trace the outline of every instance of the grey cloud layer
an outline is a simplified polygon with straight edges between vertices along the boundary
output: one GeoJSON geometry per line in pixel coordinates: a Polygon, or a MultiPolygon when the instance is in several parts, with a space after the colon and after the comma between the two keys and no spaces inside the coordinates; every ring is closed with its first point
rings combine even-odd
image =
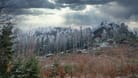
{"type": "Polygon", "coordinates": [[[118,3],[119,5],[123,6],[127,9],[127,13],[126,11],[124,15],[129,16],[127,17],[138,15],[138,0],[119,0],[118,3]]]}
{"type": "MultiPolygon", "coordinates": [[[[55,9],[59,9],[67,7],[71,8],[71,9],[76,11],[80,10],[80,11],[86,8],[86,5],[102,5],[99,7],[97,7],[97,11],[98,10],[104,14],[115,18],[116,19],[124,19],[122,20],[130,19],[136,21],[138,21],[138,0],[52,0],[56,2],[54,3],[52,3],[47,0],[0,0],[0,7],[4,4],[2,4],[1,3],[3,2],[1,1],[5,1],[8,9],[9,7],[11,11],[11,8],[17,11],[13,11],[14,16],[15,15],[26,14],[38,15],[36,14],[42,14],[42,12],[36,11],[30,12],[32,11],[26,10],[23,9],[34,8],[44,8],[55,9]],[[116,3],[116,5],[114,4],[109,4],[112,3],[116,3]]],[[[96,16],[98,15],[92,13],[92,10],[91,13],[83,14],[79,14],[78,12],[69,14],[66,14],[65,17],[68,21],[67,24],[71,23],[87,25],[99,21],[106,19],[108,20],[105,15],[105,17],[96,16]],[[96,20],[93,20],[94,19],[96,20]]]]}
{"type": "Polygon", "coordinates": [[[15,8],[13,9],[22,8],[51,8],[51,9],[55,8],[55,5],[46,0],[0,0],[0,8],[2,6],[6,6],[6,8],[15,8]],[[5,1],[5,5],[4,3],[5,1]],[[2,2],[3,2],[3,3],[2,4],[2,2]]]}
{"type": "Polygon", "coordinates": [[[80,9],[86,5],[87,4],[102,4],[113,1],[114,0],[54,0],[55,2],[55,4],[50,2],[47,0],[0,0],[0,7],[4,4],[1,2],[5,2],[8,6],[8,8],[51,8],[52,9],[57,8],[68,7],[72,7],[70,8],[75,9],[76,7],[76,9],[80,8],[80,9]],[[64,4],[68,4],[69,5],[64,5],[64,4]]]}
{"type": "Polygon", "coordinates": [[[96,13],[90,13],[92,14],[86,13],[88,14],[81,14],[79,11],[78,13],[73,13],[67,14],[66,13],[65,18],[69,20],[65,22],[68,26],[69,24],[82,25],[90,25],[95,24],[99,21],[101,21],[102,19],[102,18],[97,16],[97,15],[94,14],[96,13]],[[98,20],[98,21],[97,21],[97,20],[98,20]]]}
{"type": "MultiPolygon", "coordinates": [[[[85,9],[86,6],[84,5],[96,5],[100,4],[101,5],[105,5],[105,7],[103,6],[104,7],[100,9],[103,10],[104,13],[104,10],[111,13],[111,11],[114,12],[115,15],[114,8],[112,9],[109,8],[113,6],[112,5],[108,6],[106,6],[106,3],[113,2],[113,1],[118,3],[121,6],[125,7],[126,10],[125,11],[124,10],[125,14],[124,13],[125,17],[135,15],[137,15],[138,13],[137,6],[138,8],[138,0],[54,0],[55,2],[55,4],[50,2],[47,0],[0,0],[0,7],[4,5],[3,4],[2,2],[6,2],[4,3],[8,6],[7,8],[19,9],[26,8],[45,8],[56,9],[54,8],[58,9],[66,7],[69,7],[74,10],[80,10],[85,9]],[[64,5],[65,4],[67,5],[64,5]]],[[[115,9],[116,13],[117,11],[120,12],[120,10],[116,9],[115,9]]],[[[124,12],[120,13],[120,16],[122,13],[124,12]]]]}
{"type": "Polygon", "coordinates": [[[58,3],[62,3],[69,4],[102,4],[113,1],[114,0],[54,0],[58,3]]]}

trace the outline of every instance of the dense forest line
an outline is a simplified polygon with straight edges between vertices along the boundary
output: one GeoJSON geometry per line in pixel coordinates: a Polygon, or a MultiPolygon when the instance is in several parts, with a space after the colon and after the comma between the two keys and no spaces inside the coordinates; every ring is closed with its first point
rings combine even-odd
{"type": "Polygon", "coordinates": [[[15,45],[17,53],[22,53],[27,52],[29,51],[34,52],[38,55],[43,55],[51,53],[68,52],[69,50],[86,49],[91,48],[97,46],[101,46],[103,45],[107,47],[108,46],[110,46],[121,43],[121,41],[137,41],[138,32],[137,31],[133,31],[129,30],[128,26],[123,23],[119,24],[113,23],[108,23],[102,22],[97,28],[87,27],[80,26],[79,28],[75,29],[76,28],[66,27],[67,28],[63,27],[43,28],[39,28],[33,31],[24,32],[18,29],[16,29],[14,34],[16,35],[16,43],[15,45]],[[106,44],[106,45],[104,44],[105,42],[106,44]]]}

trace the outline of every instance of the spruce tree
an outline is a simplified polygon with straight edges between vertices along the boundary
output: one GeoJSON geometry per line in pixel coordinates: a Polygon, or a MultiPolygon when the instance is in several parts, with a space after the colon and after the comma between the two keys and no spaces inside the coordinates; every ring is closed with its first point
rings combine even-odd
{"type": "Polygon", "coordinates": [[[25,64],[24,67],[25,68],[24,73],[25,78],[40,78],[39,74],[40,70],[39,72],[39,67],[38,60],[36,58],[32,57],[28,59],[25,64]]]}
{"type": "Polygon", "coordinates": [[[35,57],[30,57],[32,58],[28,58],[24,60],[23,59],[17,60],[13,66],[12,70],[12,74],[11,78],[40,78],[40,74],[39,76],[40,73],[38,61],[35,57]]]}
{"type": "Polygon", "coordinates": [[[0,35],[0,76],[3,78],[9,78],[10,75],[11,65],[13,52],[12,48],[13,42],[12,41],[13,37],[12,36],[12,32],[13,26],[11,22],[10,22],[3,24],[1,28],[0,35]]]}

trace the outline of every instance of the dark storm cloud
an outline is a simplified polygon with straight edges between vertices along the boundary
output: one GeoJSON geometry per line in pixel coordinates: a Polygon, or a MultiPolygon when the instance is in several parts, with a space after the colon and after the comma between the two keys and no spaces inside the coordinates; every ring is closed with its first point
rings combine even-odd
{"type": "Polygon", "coordinates": [[[118,3],[122,5],[130,7],[133,7],[138,8],[135,6],[138,6],[138,0],[117,0],[118,3]]]}
{"type": "Polygon", "coordinates": [[[51,8],[51,9],[55,8],[55,5],[51,3],[47,0],[0,0],[1,1],[0,4],[0,8],[2,6],[6,6],[4,5],[8,6],[5,8],[15,8],[13,9],[18,8],[51,8]],[[2,3],[6,2],[5,3],[5,4],[2,3]]]}
{"type": "Polygon", "coordinates": [[[41,11],[36,10],[36,11],[27,10],[25,9],[36,8],[43,8],[52,9],[56,9],[60,10],[62,8],[68,7],[73,10],[77,12],[68,14],[70,13],[65,14],[64,18],[67,20],[66,24],[70,24],[72,23],[78,25],[87,25],[96,24],[97,22],[101,22],[103,20],[109,20],[108,17],[111,17],[116,20],[120,19],[125,20],[130,19],[136,21],[138,21],[138,0],[52,0],[56,2],[54,3],[52,3],[47,0],[0,0],[0,8],[4,5],[6,5],[8,9],[7,13],[8,12],[10,12],[14,15],[36,15],[43,14],[43,12],[41,11]],[[99,15],[92,13],[95,11],[91,11],[88,13],[84,14],[80,14],[80,13],[76,11],[79,11],[84,10],[86,7],[86,5],[92,5],[96,6],[96,10],[100,11],[103,15],[99,15]],[[1,3],[3,2],[7,2],[5,4],[1,3]],[[117,4],[112,4],[112,3],[116,3],[117,4]],[[101,5],[99,6],[96,5],[101,5]]]}
{"type": "Polygon", "coordinates": [[[127,10],[128,11],[125,13],[123,14],[129,17],[132,16],[138,15],[138,0],[118,0],[118,4],[125,7],[127,10]]]}
{"type": "Polygon", "coordinates": [[[6,10],[11,13],[10,14],[18,16],[16,15],[31,15],[35,16],[44,14],[47,15],[53,15],[53,13],[48,13],[47,11],[47,13],[39,10],[35,10],[34,8],[34,10],[26,9],[10,9],[6,10]]]}
{"type": "Polygon", "coordinates": [[[115,0],[56,0],[54,1],[58,4],[67,4],[67,5],[63,7],[69,7],[74,10],[81,10],[85,9],[86,5],[90,5],[103,4],[108,3],[113,1],[115,0]]]}
{"type": "MultiPolygon", "coordinates": [[[[138,0],[54,0],[55,2],[55,4],[50,2],[47,0],[0,0],[0,7],[4,6],[3,5],[7,5],[7,8],[19,9],[26,8],[43,8],[56,9],[54,8],[58,9],[66,7],[69,7],[74,10],[80,10],[85,9],[86,5],[99,5],[97,4],[101,5],[105,5],[106,7],[106,3],[113,2],[113,1],[117,2],[120,6],[124,6],[125,7],[127,11],[124,12],[127,12],[123,15],[127,16],[136,15],[138,14],[137,6],[138,8],[138,0]],[[5,4],[4,3],[5,1],[5,4]],[[67,5],[64,5],[65,4],[67,5]]],[[[108,13],[108,7],[112,6],[111,7],[113,6],[111,5],[105,8],[104,7],[100,9],[107,11],[108,13]]],[[[110,9],[109,10],[110,13],[110,10],[112,11],[114,11],[110,9]]],[[[121,16],[124,14],[120,14],[121,16]]],[[[116,8],[115,10],[118,11],[116,8]]]]}
{"type": "Polygon", "coordinates": [[[74,10],[84,9],[85,7],[85,5],[102,5],[102,7],[96,9],[100,9],[103,13],[106,13],[116,18],[125,19],[131,19],[129,18],[134,17],[136,18],[134,19],[138,19],[138,18],[134,16],[137,16],[138,14],[138,0],[54,0],[58,3],[64,4],[68,4],[70,5],[69,7],[74,10]],[[110,2],[115,2],[119,5],[111,5],[107,4],[110,2]],[[80,6],[81,4],[81,8],[80,6]],[[72,6],[73,5],[75,6],[72,6]],[[78,9],[75,9],[76,8],[78,9]]]}
{"type": "Polygon", "coordinates": [[[76,6],[75,4],[71,4],[67,6],[71,8],[69,9],[76,10],[82,10],[86,8],[86,5],[78,5],[76,6]]]}
{"type": "Polygon", "coordinates": [[[125,20],[132,19],[132,18],[136,20],[138,19],[137,17],[138,15],[138,7],[137,9],[138,5],[138,0],[117,0],[113,2],[116,4],[105,4],[99,7],[97,7],[100,11],[104,13],[114,17],[115,18],[119,18],[125,20]]]}
{"type": "Polygon", "coordinates": [[[4,6],[2,5],[6,6],[4,5],[8,6],[5,8],[9,8],[12,9],[10,8],[17,9],[17,12],[20,8],[21,9],[27,8],[25,9],[30,8],[44,8],[55,9],[59,9],[63,8],[68,7],[73,10],[82,10],[86,8],[86,5],[91,4],[95,5],[98,4],[103,4],[114,1],[115,0],[52,0],[55,1],[55,4],[50,2],[47,0],[0,0],[0,7],[4,6]]]}
{"type": "Polygon", "coordinates": [[[41,11],[37,11],[33,10],[33,11],[27,9],[34,8],[44,8],[55,9],[56,8],[56,4],[55,6],[52,2],[51,4],[48,0],[0,0],[0,8],[4,8],[4,13],[15,15],[36,15],[43,14],[43,12],[41,11]]]}
{"type": "Polygon", "coordinates": [[[115,0],[54,0],[58,3],[62,3],[69,4],[102,4],[107,3],[115,0]]]}
{"type": "Polygon", "coordinates": [[[85,5],[90,4],[102,4],[113,1],[114,0],[54,0],[55,2],[55,4],[52,3],[47,0],[0,0],[0,6],[4,5],[3,4],[2,2],[6,2],[6,3],[8,6],[8,8],[48,8],[52,9],[56,8],[69,7],[75,10],[84,9],[85,5]],[[69,4],[67,5],[62,5],[64,4],[69,4]]]}

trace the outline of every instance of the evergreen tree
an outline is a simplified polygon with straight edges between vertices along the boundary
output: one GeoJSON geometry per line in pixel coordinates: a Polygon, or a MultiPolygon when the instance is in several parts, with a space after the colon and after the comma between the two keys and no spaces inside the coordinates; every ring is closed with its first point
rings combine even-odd
{"type": "Polygon", "coordinates": [[[25,78],[24,75],[25,77],[24,73],[25,69],[24,65],[21,60],[16,60],[18,61],[14,62],[14,64],[12,68],[12,73],[11,78],[25,78]]]}
{"type": "Polygon", "coordinates": [[[38,61],[36,58],[31,58],[28,60],[27,61],[24,66],[25,70],[24,73],[24,77],[27,78],[40,78],[39,74],[39,70],[38,61]]]}
{"type": "Polygon", "coordinates": [[[11,66],[12,57],[13,53],[12,44],[13,46],[12,38],[13,40],[12,33],[13,26],[11,22],[10,22],[3,24],[3,25],[1,29],[1,30],[0,34],[1,32],[0,39],[0,76],[2,76],[2,78],[9,78],[10,74],[11,66]]]}
{"type": "Polygon", "coordinates": [[[25,60],[20,60],[16,61],[14,65],[13,66],[12,70],[12,74],[11,78],[40,78],[40,77],[39,73],[40,75],[39,71],[40,73],[39,69],[38,60],[36,58],[32,57],[30,58],[29,58],[25,60]]]}

